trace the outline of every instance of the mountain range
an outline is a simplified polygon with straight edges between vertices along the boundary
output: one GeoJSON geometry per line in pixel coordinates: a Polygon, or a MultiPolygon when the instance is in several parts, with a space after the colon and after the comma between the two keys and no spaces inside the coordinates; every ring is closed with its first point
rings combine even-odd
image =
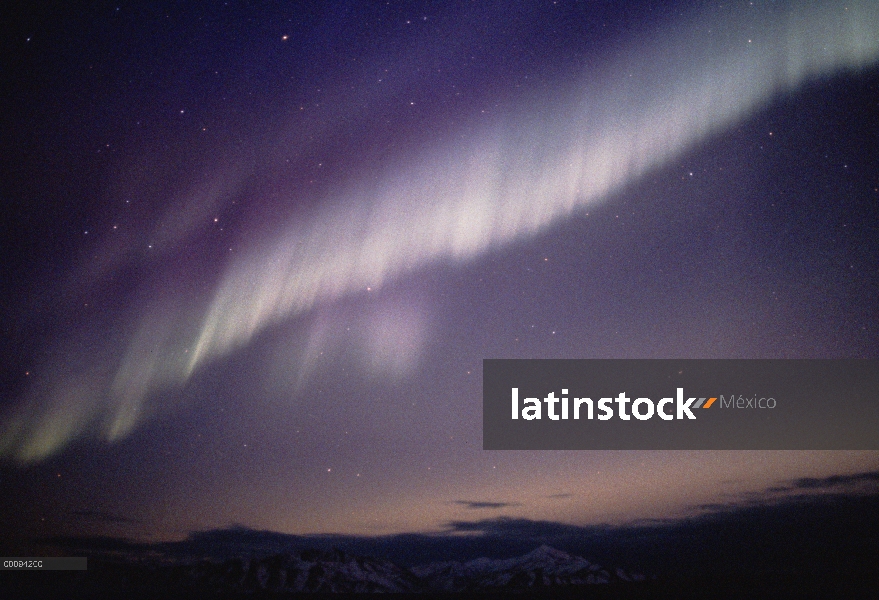
{"type": "Polygon", "coordinates": [[[275,592],[382,593],[423,592],[475,592],[529,590],[587,585],[615,584],[644,581],[644,575],[629,572],[619,567],[606,568],[582,558],[544,545],[523,556],[506,559],[479,558],[465,562],[449,561],[431,563],[406,569],[388,560],[353,555],[339,550],[307,550],[261,558],[240,558],[220,563],[207,562],[165,567],[159,577],[173,586],[220,593],[262,591],[275,592]]]}
{"type": "Polygon", "coordinates": [[[314,593],[347,594],[391,593],[424,595],[445,594],[465,594],[548,593],[579,590],[584,587],[613,589],[623,587],[638,587],[645,577],[618,567],[606,568],[583,558],[543,545],[522,556],[505,559],[479,558],[465,562],[451,561],[437,562],[406,568],[388,560],[357,555],[340,550],[301,550],[261,557],[239,557],[223,561],[209,560],[164,562],[120,560],[90,560],[88,571],[68,572],[51,580],[41,573],[27,573],[38,577],[8,579],[6,584],[18,581],[12,587],[0,585],[0,589],[21,597],[105,598],[119,597],[134,598],[182,597],[193,598],[284,598],[314,593]]]}

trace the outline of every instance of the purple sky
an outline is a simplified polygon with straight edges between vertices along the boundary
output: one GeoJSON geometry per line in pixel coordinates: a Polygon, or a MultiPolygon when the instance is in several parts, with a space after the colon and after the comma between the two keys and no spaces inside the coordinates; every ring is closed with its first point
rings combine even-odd
{"type": "Polygon", "coordinates": [[[481,360],[489,358],[877,358],[879,160],[877,106],[879,9],[871,2],[694,8],[682,2],[580,3],[561,1],[513,3],[320,3],[270,7],[107,4],[82,10],[28,9],[5,25],[2,115],[3,284],[0,419],[0,477],[15,496],[2,501],[4,524],[25,535],[84,534],[162,540],[235,524],[284,533],[385,534],[444,530],[450,522],[503,516],[580,525],[693,514],[701,504],[730,502],[792,479],[870,472],[879,468],[878,452],[483,452],[481,360]]]}

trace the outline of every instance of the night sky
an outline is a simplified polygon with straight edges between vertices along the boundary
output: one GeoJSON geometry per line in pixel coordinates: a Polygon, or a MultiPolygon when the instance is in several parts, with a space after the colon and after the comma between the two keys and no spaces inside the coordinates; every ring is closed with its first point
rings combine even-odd
{"type": "Polygon", "coordinates": [[[30,7],[3,16],[0,122],[0,287],[0,521],[18,540],[75,534],[157,542],[230,526],[292,534],[382,535],[447,531],[450,524],[504,518],[582,525],[693,515],[710,503],[732,503],[805,477],[854,476],[879,470],[879,452],[491,452],[482,450],[482,358],[879,358],[879,2],[799,3],[541,2],[135,3],[30,7]]]}

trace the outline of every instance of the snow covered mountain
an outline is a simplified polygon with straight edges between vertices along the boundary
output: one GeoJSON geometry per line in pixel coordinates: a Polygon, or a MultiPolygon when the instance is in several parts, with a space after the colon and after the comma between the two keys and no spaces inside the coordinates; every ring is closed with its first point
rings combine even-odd
{"type": "Polygon", "coordinates": [[[574,556],[544,545],[521,557],[506,559],[480,558],[463,563],[455,561],[434,563],[413,568],[412,572],[419,577],[430,590],[451,592],[526,589],[565,586],[572,586],[618,582],[644,581],[643,575],[626,572],[620,568],[609,570],[578,556],[574,556]]]}
{"type": "Polygon", "coordinates": [[[407,570],[385,560],[351,555],[338,550],[323,551],[307,550],[288,554],[284,554],[258,559],[234,559],[221,564],[213,563],[202,563],[177,568],[175,580],[168,583],[204,592],[225,593],[259,591],[286,592],[367,593],[375,592],[394,593],[420,591],[423,587],[421,580],[407,570]]]}
{"type": "Polygon", "coordinates": [[[525,555],[508,559],[480,558],[463,563],[455,561],[433,563],[406,569],[385,560],[351,555],[341,551],[303,551],[257,559],[236,559],[222,563],[203,563],[175,567],[168,584],[211,593],[264,591],[273,592],[388,593],[411,592],[463,592],[529,590],[622,582],[641,581],[645,577],[618,569],[606,569],[581,557],[571,555],[547,546],[542,546],[525,555]]]}

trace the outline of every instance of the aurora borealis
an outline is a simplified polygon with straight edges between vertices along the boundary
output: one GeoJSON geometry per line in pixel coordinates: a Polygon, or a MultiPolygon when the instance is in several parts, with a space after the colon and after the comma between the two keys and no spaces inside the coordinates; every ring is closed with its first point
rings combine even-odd
{"type": "Polygon", "coordinates": [[[438,531],[461,519],[507,517],[580,525],[682,515],[707,502],[728,502],[793,479],[873,472],[879,468],[877,452],[488,452],[481,449],[481,359],[495,358],[877,358],[877,270],[879,7],[873,2],[747,3],[695,8],[687,3],[581,3],[560,1],[535,3],[310,3],[290,5],[118,5],[22,10],[7,25],[3,145],[4,336],[0,447],[5,488],[17,491],[1,505],[23,539],[62,534],[168,540],[235,524],[283,533],[376,535],[438,531]]]}

